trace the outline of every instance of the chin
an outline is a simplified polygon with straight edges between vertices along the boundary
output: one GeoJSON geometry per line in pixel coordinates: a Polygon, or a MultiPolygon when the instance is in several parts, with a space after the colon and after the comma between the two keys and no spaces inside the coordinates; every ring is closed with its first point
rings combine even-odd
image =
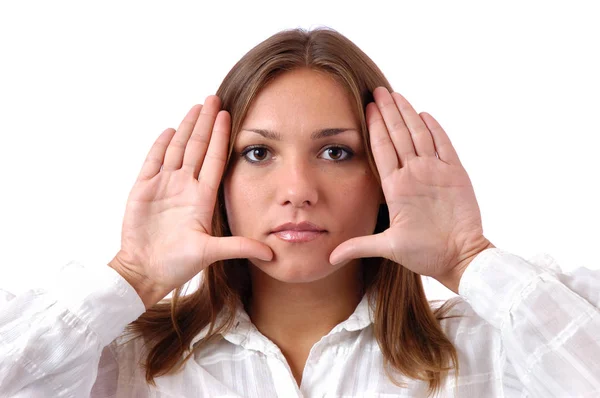
{"type": "Polygon", "coordinates": [[[328,257],[324,256],[316,257],[314,255],[304,258],[282,258],[275,256],[273,260],[268,262],[252,259],[250,266],[259,270],[263,273],[272,278],[281,282],[288,283],[308,283],[324,279],[339,269],[341,266],[334,266],[329,263],[328,257]]]}

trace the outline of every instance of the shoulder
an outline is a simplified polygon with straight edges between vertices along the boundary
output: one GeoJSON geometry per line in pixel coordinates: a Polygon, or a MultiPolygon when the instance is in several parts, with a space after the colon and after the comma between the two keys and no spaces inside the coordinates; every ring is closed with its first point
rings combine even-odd
{"type": "MultiPolygon", "coordinates": [[[[473,375],[488,372],[496,373],[500,368],[504,358],[504,353],[500,331],[477,315],[470,305],[462,297],[458,296],[442,303],[446,310],[444,314],[440,314],[439,320],[441,328],[457,350],[461,375],[473,375]]],[[[442,306],[433,304],[431,308],[435,311],[442,306]]]]}
{"type": "Polygon", "coordinates": [[[130,396],[149,396],[154,388],[146,382],[144,365],[148,354],[146,345],[142,337],[132,339],[131,335],[124,332],[103,349],[100,360],[97,379],[93,387],[91,397],[119,396],[123,395],[130,396]]]}
{"type": "Polygon", "coordinates": [[[482,331],[486,333],[496,331],[496,329],[477,314],[466,300],[459,296],[457,296],[442,302],[435,302],[431,303],[431,308],[437,316],[441,327],[450,338],[455,337],[465,333],[473,334],[482,331]]]}
{"type": "Polygon", "coordinates": [[[126,329],[114,340],[106,348],[110,350],[110,351],[118,361],[123,370],[130,367],[134,368],[138,365],[140,360],[145,359],[149,352],[148,353],[149,346],[143,336],[135,335],[130,331],[126,329]]]}

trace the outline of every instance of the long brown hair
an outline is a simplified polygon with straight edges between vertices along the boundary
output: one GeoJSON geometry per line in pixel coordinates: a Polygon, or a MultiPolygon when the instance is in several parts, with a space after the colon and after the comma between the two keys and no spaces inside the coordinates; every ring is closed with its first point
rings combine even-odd
{"type": "MultiPolygon", "coordinates": [[[[326,27],[310,31],[298,29],[279,32],[256,46],[240,59],[224,79],[217,92],[222,102],[222,107],[231,114],[232,120],[229,155],[247,112],[253,100],[264,86],[282,73],[299,68],[308,68],[326,73],[333,77],[343,86],[354,101],[361,125],[363,141],[373,173],[378,176],[370,147],[365,115],[366,104],[373,101],[372,91],[380,85],[391,91],[392,87],[374,62],[352,42],[340,33],[326,27]]],[[[458,362],[456,349],[445,335],[439,323],[451,307],[453,302],[448,302],[433,311],[425,295],[420,276],[398,264],[384,258],[371,258],[363,260],[365,289],[374,317],[374,333],[385,360],[387,376],[395,383],[400,385],[392,375],[392,369],[412,378],[428,381],[430,394],[439,390],[443,378],[454,367],[458,375],[458,362]]],[[[172,299],[164,300],[151,307],[125,330],[134,338],[143,337],[149,353],[143,364],[148,382],[153,385],[155,377],[175,372],[198,350],[229,329],[232,325],[238,303],[246,304],[252,291],[246,260],[229,260],[215,263],[202,272],[199,288],[190,295],[183,294],[183,286],[174,291],[172,299]],[[193,349],[188,352],[191,340],[206,328],[205,335],[193,349]]],[[[221,186],[212,223],[214,236],[229,236],[229,231],[221,186]]],[[[383,231],[390,226],[387,205],[381,205],[374,234],[383,231]]]]}

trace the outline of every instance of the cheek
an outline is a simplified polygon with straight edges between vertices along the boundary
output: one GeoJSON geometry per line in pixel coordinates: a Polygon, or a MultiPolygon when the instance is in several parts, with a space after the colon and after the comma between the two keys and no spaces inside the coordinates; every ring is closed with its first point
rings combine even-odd
{"type": "Polygon", "coordinates": [[[348,228],[354,230],[355,234],[370,234],[374,231],[381,200],[381,196],[379,184],[370,171],[360,173],[361,178],[356,178],[346,182],[340,190],[337,202],[341,205],[340,211],[343,211],[349,223],[348,228]],[[346,215],[352,215],[350,218],[346,215]]]}
{"type": "Polygon", "coordinates": [[[238,170],[233,168],[224,181],[224,199],[229,227],[232,235],[236,235],[251,236],[251,232],[252,226],[258,225],[256,219],[258,215],[262,214],[259,208],[264,201],[262,197],[262,193],[264,189],[260,180],[253,179],[238,170]]]}
{"type": "Polygon", "coordinates": [[[234,205],[231,200],[232,196],[231,187],[231,182],[229,178],[226,178],[223,183],[224,203],[225,207],[225,211],[227,219],[227,223],[231,232],[231,233],[235,235],[235,212],[234,205]]]}
{"type": "Polygon", "coordinates": [[[348,201],[363,203],[365,204],[371,201],[379,201],[379,194],[380,188],[378,182],[369,169],[362,168],[355,168],[345,172],[332,176],[333,184],[332,182],[331,186],[339,197],[346,197],[348,201]]]}
{"type": "Polygon", "coordinates": [[[244,214],[241,210],[244,206],[242,202],[244,197],[240,192],[239,182],[236,173],[232,173],[224,180],[224,199],[229,227],[232,235],[240,235],[239,227],[244,224],[243,219],[244,214]]]}

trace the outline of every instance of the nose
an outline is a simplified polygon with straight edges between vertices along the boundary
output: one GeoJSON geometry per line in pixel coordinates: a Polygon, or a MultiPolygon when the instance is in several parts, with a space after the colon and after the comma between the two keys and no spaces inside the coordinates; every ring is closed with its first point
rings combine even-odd
{"type": "Polygon", "coordinates": [[[281,205],[290,206],[297,208],[303,208],[309,206],[314,206],[317,202],[319,198],[318,187],[318,177],[316,172],[311,165],[304,161],[296,159],[288,162],[279,171],[278,182],[278,201],[281,205]]]}

